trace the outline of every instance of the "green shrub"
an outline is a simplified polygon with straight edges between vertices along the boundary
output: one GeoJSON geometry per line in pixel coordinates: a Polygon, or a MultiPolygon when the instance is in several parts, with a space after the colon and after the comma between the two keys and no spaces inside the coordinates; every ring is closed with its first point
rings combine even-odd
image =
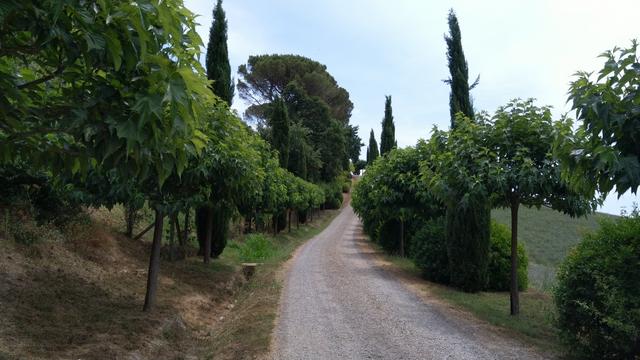
{"type": "Polygon", "coordinates": [[[339,178],[334,181],[329,183],[321,183],[320,185],[324,192],[325,196],[325,200],[324,205],[326,209],[339,209],[342,204],[342,180],[339,178]]]}
{"type": "Polygon", "coordinates": [[[345,193],[349,193],[351,188],[351,181],[347,181],[343,183],[342,188],[342,192],[345,193]]]}
{"type": "Polygon", "coordinates": [[[640,217],[635,210],[631,216],[612,221],[603,221],[598,232],[589,235],[572,250],[558,271],[558,282],[554,292],[558,315],[557,323],[560,329],[563,340],[569,345],[576,357],[587,359],[640,359],[640,217]]]}
{"type": "Polygon", "coordinates": [[[381,224],[377,232],[377,241],[380,246],[384,249],[384,251],[390,254],[398,254],[400,249],[400,243],[399,239],[400,235],[400,222],[395,219],[391,219],[381,224]]]}
{"type": "Polygon", "coordinates": [[[420,270],[425,279],[439,283],[447,284],[449,281],[449,268],[446,244],[445,235],[445,222],[443,217],[438,218],[426,221],[420,226],[412,237],[411,244],[411,252],[413,261],[420,270]]]}
{"type": "Polygon", "coordinates": [[[447,208],[445,233],[447,245],[447,253],[449,258],[450,284],[466,292],[476,292],[484,289],[487,281],[488,257],[490,246],[490,208],[486,197],[481,195],[471,199],[464,205],[460,204],[447,208]]]}
{"type": "Polygon", "coordinates": [[[250,234],[245,237],[244,243],[234,243],[233,246],[238,249],[238,253],[241,261],[248,262],[258,262],[267,260],[274,256],[276,249],[272,242],[263,234],[250,234]]]}
{"type": "MultiPolygon", "coordinates": [[[[491,245],[489,255],[489,261],[487,277],[488,281],[486,289],[494,291],[507,291],[510,289],[511,269],[511,231],[504,225],[491,221],[491,245]]],[[[524,248],[520,242],[518,245],[518,271],[517,271],[519,290],[525,290],[528,285],[528,259],[524,248]]]]}

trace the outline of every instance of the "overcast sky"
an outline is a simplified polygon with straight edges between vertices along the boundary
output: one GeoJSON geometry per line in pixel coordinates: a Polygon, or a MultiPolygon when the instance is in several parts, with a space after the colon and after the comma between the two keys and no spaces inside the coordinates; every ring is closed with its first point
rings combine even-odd
{"type": "MultiPolygon", "coordinates": [[[[597,58],[600,53],[616,46],[628,46],[632,38],[640,38],[640,0],[566,0],[402,1],[329,0],[321,1],[279,0],[227,0],[223,2],[229,25],[228,44],[233,77],[241,63],[245,63],[250,55],[267,54],[296,54],[305,56],[325,64],[338,83],[348,91],[355,106],[350,123],[360,126],[360,135],[367,144],[369,131],[373,128],[379,140],[385,95],[392,95],[397,142],[400,147],[414,145],[419,138],[428,138],[434,125],[446,130],[449,123],[448,87],[441,81],[448,77],[443,36],[447,31],[447,14],[450,7],[456,11],[461,29],[463,46],[472,79],[480,74],[480,84],[472,93],[475,109],[492,112],[513,98],[537,98],[539,105],[552,105],[556,117],[570,110],[566,103],[568,84],[577,70],[593,71],[602,67],[602,60],[597,58]]],[[[200,17],[198,30],[206,45],[215,0],[185,0],[185,5],[200,17]]],[[[601,211],[618,214],[623,206],[628,209],[636,197],[626,195],[618,201],[613,193],[601,211]]],[[[242,113],[246,105],[236,97],[233,107],[242,113]]],[[[367,153],[363,146],[362,157],[367,153]]]]}

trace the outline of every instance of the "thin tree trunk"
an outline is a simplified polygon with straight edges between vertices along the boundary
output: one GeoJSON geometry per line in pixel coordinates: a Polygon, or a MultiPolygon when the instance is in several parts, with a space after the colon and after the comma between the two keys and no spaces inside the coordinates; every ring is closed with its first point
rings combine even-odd
{"type": "Polygon", "coordinates": [[[143,309],[146,312],[151,310],[155,303],[158,280],[160,265],[160,253],[163,230],[164,216],[160,210],[156,208],[155,213],[154,233],[151,251],[148,273],[147,287],[143,309]]]}
{"type": "Polygon", "coordinates": [[[175,238],[176,230],[177,216],[175,212],[174,213],[170,215],[170,221],[169,242],[169,259],[171,262],[175,261],[175,238]]]}
{"type": "Polygon", "coordinates": [[[126,206],[125,204],[126,235],[128,238],[132,238],[135,225],[136,209],[131,205],[127,204],[126,206]]]}
{"type": "Polygon", "coordinates": [[[290,208],[288,211],[288,232],[291,233],[291,221],[292,211],[290,208]]]}
{"type": "Polygon", "coordinates": [[[207,207],[206,232],[204,248],[204,263],[209,265],[210,261],[212,248],[212,243],[213,221],[213,211],[212,207],[207,207]]]}
{"type": "Polygon", "coordinates": [[[511,201],[511,272],[510,295],[510,311],[511,315],[519,315],[519,303],[518,280],[517,271],[518,267],[517,244],[518,220],[519,199],[515,196],[511,201]]]}
{"type": "Polygon", "coordinates": [[[140,233],[133,238],[133,240],[137,241],[138,240],[143,236],[150,230],[154,227],[155,223],[152,223],[140,233]]]}
{"type": "Polygon", "coordinates": [[[190,214],[190,210],[188,207],[185,212],[184,226],[183,231],[182,242],[182,246],[185,247],[187,246],[189,232],[189,228],[190,222],[189,224],[190,218],[189,220],[190,214]]]}
{"type": "Polygon", "coordinates": [[[182,235],[183,234],[181,230],[179,219],[179,212],[176,213],[175,222],[176,232],[177,234],[179,246],[183,246],[183,242],[182,235]]]}
{"type": "Polygon", "coordinates": [[[401,218],[400,223],[400,256],[403,257],[405,256],[404,241],[404,222],[401,218]]]}
{"type": "Polygon", "coordinates": [[[298,211],[296,211],[296,228],[299,229],[300,220],[299,217],[300,212],[298,211]]]}

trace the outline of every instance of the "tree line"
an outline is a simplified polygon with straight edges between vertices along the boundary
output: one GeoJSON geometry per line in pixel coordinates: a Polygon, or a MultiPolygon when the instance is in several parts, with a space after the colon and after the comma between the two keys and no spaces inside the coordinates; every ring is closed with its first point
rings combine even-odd
{"type": "MultiPolygon", "coordinates": [[[[591,73],[580,72],[571,86],[569,100],[578,117],[577,125],[567,115],[553,119],[550,107],[536,105],[534,99],[514,99],[491,114],[475,111],[470,93],[479,83],[479,78],[470,84],[467,64],[462,47],[459,23],[452,10],[448,17],[449,32],[445,37],[450,78],[445,81],[450,87],[450,127],[447,131],[434,128],[431,138],[419,141],[416,146],[379,153],[372,129],[368,148],[366,172],[353,191],[353,207],[362,220],[365,231],[388,252],[411,257],[420,268],[426,278],[472,292],[483,290],[510,290],[510,314],[517,315],[520,309],[518,292],[526,288],[526,255],[518,239],[518,210],[520,206],[548,207],[572,216],[583,216],[595,211],[610,191],[621,194],[630,189],[635,193],[640,183],[637,131],[640,73],[636,41],[627,49],[615,49],[602,55],[607,61],[594,82],[591,73]],[[491,221],[490,212],[495,207],[505,207],[511,210],[511,231],[491,221]]],[[[632,358],[640,353],[638,318],[628,312],[639,308],[639,284],[640,246],[633,231],[640,222],[635,210],[630,216],[604,226],[610,233],[600,232],[575,249],[561,269],[555,295],[559,314],[558,324],[563,337],[576,353],[589,358],[632,358]],[[606,342],[613,336],[621,341],[606,342]]]]}
{"type": "Polygon", "coordinates": [[[250,57],[248,66],[241,66],[237,91],[245,100],[261,92],[265,79],[281,80],[281,74],[254,59],[286,59],[279,65],[299,71],[270,96],[255,97],[261,101],[253,107],[266,123],[255,132],[230,109],[236,89],[232,79],[227,46],[227,20],[220,0],[214,8],[204,67],[199,61],[202,42],[196,31],[195,15],[185,8],[181,0],[125,2],[108,0],[95,2],[9,2],[0,7],[0,172],[3,206],[10,206],[21,198],[31,201],[42,221],[58,220],[85,207],[124,205],[128,235],[132,237],[140,209],[145,205],[153,209],[155,221],[146,231],[153,231],[144,311],[154,306],[164,228],[169,225],[172,254],[187,246],[189,232],[194,227],[204,264],[221,254],[227,242],[230,220],[237,215],[246,220],[245,231],[282,231],[295,214],[298,222],[305,222],[319,208],[340,207],[345,171],[349,169],[349,157],[359,158],[358,128],[348,124],[353,105],[346,90],[340,88],[322,64],[297,56],[250,57]]]}

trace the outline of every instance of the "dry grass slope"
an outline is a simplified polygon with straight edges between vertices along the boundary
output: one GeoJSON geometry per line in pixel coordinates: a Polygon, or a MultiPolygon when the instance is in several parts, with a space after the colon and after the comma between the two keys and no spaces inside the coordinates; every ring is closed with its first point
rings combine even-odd
{"type": "Polygon", "coordinates": [[[121,208],[110,211],[103,209],[91,211],[89,217],[30,245],[22,245],[6,238],[0,231],[0,337],[0,359],[198,359],[206,357],[227,359],[250,358],[267,351],[279,296],[279,284],[275,275],[277,268],[299,244],[313,235],[332,218],[332,212],[325,212],[317,222],[292,233],[280,235],[275,241],[281,244],[276,257],[258,271],[256,276],[248,283],[241,274],[240,260],[232,247],[207,268],[198,257],[179,262],[162,261],[157,306],[150,314],[141,312],[146,282],[149,241],[133,241],[118,233],[123,229],[121,208]]]}

